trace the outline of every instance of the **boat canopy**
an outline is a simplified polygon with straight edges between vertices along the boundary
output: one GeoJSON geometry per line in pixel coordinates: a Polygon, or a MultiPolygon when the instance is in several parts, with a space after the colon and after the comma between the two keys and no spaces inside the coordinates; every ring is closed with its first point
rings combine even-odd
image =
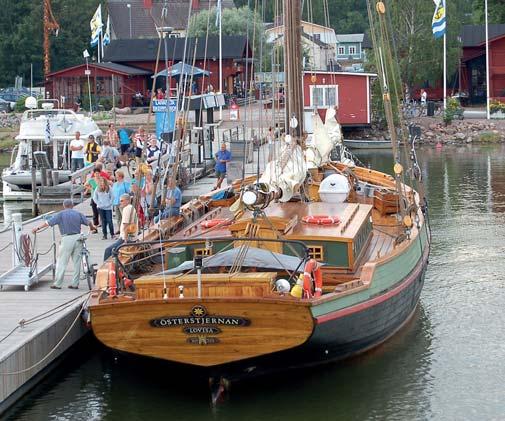
{"type": "MultiPolygon", "coordinates": [[[[241,255],[244,252],[241,246],[233,249],[203,258],[203,268],[222,267],[232,267],[238,259],[242,260],[242,267],[260,267],[264,269],[286,270],[292,272],[303,272],[303,259],[293,256],[273,252],[259,248],[249,247],[245,253],[245,257],[241,255]]],[[[170,274],[188,271],[193,269],[194,265],[193,261],[186,261],[176,267],[159,273],[160,274],[170,274]]]]}

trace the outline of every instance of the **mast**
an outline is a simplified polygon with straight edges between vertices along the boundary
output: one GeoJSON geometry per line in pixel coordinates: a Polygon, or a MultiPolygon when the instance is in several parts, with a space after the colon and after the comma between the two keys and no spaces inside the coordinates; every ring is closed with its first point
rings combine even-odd
{"type": "Polygon", "coordinates": [[[285,132],[293,135],[299,144],[303,133],[303,78],[302,69],[301,26],[301,0],[283,0],[283,7],[284,31],[285,83],[285,104],[286,120],[289,126],[285,132]],[[293,117],[295,117],[298,123],[295,129],[291,123],[293,117]]]}

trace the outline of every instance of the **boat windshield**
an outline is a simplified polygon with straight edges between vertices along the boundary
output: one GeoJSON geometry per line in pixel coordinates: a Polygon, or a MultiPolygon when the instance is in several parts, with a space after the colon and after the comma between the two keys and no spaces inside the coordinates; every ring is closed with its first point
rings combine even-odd
{"type": "Polygon", "coordinates": [[[47,118],[54,119],[58,118],[67,117],[75,119],[76,115],[72,110],[62,109],[47,109],[49,110],[41,109],[36,109],[34,110],[28,110],[23,114],[22,121],[40,120],[44,120],[47,118]]]}

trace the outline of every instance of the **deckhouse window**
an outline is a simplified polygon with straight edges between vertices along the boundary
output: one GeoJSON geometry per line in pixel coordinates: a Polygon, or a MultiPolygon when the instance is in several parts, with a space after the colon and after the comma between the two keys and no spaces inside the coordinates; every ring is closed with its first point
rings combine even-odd
{"type": "Polygon", "coordinates": [[[309,257],[312,258],[313,258],[319,261],[323,261],[324,259],[324,251],[323,246],[308,246],[309,252],[309,257]]]}
{"type": "Polygon", "coordinates": [[[356,53],[356,47],[354,46],[350,46],[349,49],[349,54],[351,55],[355,55],[356,53]]]}
{"type": "Polygon", "coordinates": [[[339,46],[338,49],[338,55],[344,55],[345,53],[345,47],[341,46],[339,46]]]}
{"type": "Polygon", "coordinates": [[[319,108],[330,107],[338,106],[338,85],[311,85],[310,88],[311,103],[311,107],[315,107],[319,108]]]}

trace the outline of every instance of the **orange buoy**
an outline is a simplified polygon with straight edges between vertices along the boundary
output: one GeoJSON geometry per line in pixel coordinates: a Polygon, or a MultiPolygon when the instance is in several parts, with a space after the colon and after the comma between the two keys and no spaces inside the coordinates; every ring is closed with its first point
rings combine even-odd
{"type": "Polygon", "coordinates": [[[201,226],[204,228],[211,228],[218,225],[224,224],[229,221],[226,219],[212,219],[201,222],[201,226]]]}
{"type": "Polygon", "coordinates": [[[322,273],[321,268],[318,262],[314,259],[309,259],[304,268],[303,281],[303,294],[304,298],[320,297],[322,294],[322,288],[323,284],[322,273]]]}
{"type": "Polygon", "coordinates": [[[340,223],[341,222],[339,217],[337,216],[319,215],[307,215],[302,218],[302,222],[309,224],[324,225],[336,225],[340,223]]]}

